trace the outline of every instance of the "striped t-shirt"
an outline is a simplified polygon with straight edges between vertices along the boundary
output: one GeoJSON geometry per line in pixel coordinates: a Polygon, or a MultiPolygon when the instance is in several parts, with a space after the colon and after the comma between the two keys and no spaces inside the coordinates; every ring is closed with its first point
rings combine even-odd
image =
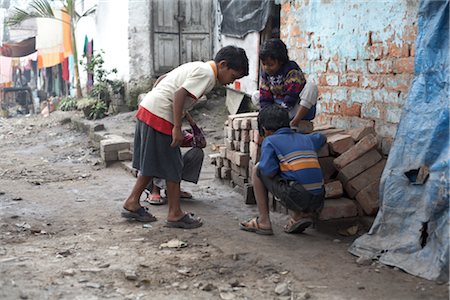
{"type": "Polygon", "coordinates": [[[317,152],[327,139],[319,133],[307,134],[307,135],[295,132],[289,128],[281,128],[271,135],[265,138],[262,144],[261,157],[259,164],[259,168],[262,174],[266,176],[273,176],[279,173],[283,179],[300,182],[305,189],[315,194],[321,193],[324,184],[321,169],[318,160],[317,152]]]}

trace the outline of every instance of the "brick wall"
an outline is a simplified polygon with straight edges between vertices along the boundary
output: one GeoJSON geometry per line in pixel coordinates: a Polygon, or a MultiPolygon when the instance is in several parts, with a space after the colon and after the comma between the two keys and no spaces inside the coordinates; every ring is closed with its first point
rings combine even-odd
{"type": "Polygon", "coordinates": [[[417,20],[418,2],[405,0],[389,1],[352,1],[330,0],[324,1],[281,1],[281,38],[288,46],[290,58],[297,61],[307,75],[309,80],[315,81],[319,85],[320,99],[315,123],[331,125],[341,128],[349,128],[367,126],[373,126],[378,135],[389,139],[395,136],[395,132],[414,72],[414,45],[417,28],[417,20]]]}

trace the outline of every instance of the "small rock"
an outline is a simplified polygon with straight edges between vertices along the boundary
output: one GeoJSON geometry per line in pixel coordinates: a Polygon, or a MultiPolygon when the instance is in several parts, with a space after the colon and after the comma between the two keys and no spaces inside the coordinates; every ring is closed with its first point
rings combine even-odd
{"type": "Polygon", "coordinates": [[[183,248],[188,246],[187,242],[182,241],[177,239],[173,239],[165,243],[164,243],[160,245],[160,249],[165,248],[183,248]]]}
{"type": "Polygon", "coordinates": [[[342,241],[338,239],[334,239],[333,242],[335,243],[339,243],[342,241]]]}
{"type": "Polygon", "coordinates": [[[368,266],[372,264],[372,259],[368,257],[362,256],[360,257],[356,260],[356,263],[359,265],[365,266],[368,266]]]}
{"type": "Polygon", "coordinates": [[[190,287],[185,283],[184,283],[180,285],[179,288],[181,290],[186,290],[190,287]]]}
{"type": "Polygon", "coordinates": [[[21,197],[15,197],[11,199],[14,201],[21,201],[24,199],[21,197]]]}
{"type": "Polygon", "coordinates": [[[188,275],[191,271],[191,268],[189,268],[185,267],[185,268],[178,269],[177,272],[184,275],[188,275]]]}
{"type": "Polygon", "coordinates": [[[28,299],[28,295],[21,293],[20,295],[20,299],[28,299]]]}
{"type": "Polygon", "coordinates": [[[379,273],[380,271],[381,270],[377,268],[373,270],[376,272],[379,273]]]}
{"type": "Polygon", "coordinates": [[[134,270],[130,270],[125,272],[125,277],[127,280],[134,281],[138,279],[138,277],[134,270]]]}
{"type": "Polygon", "coordinates": [[[237,261],[239,260],[239,255],[237,254],[233,254],[232,256],[232,260],[237,261]]]}
{"type": "Polygon", "coordinates": [[[296,299],[299,300],[306,300],[311,298],[311,295],[307,292],[303,292],[298,294],[296,299]]]}
{"type": "Polygon", "coordinates": [[[171,287],[175,287],[173,288],[179,287],[180,283],[179,282],[175,282],[171,284],[171,287]]]}
{"type": "Polygon", "coordinates": [[[213,290],[217,288],[213,285],[214,284],[208,283],[206,285],[201,288],[201,290],[205,291],[209,291],[208,292],[213,290]]]}
{"type": "Polygon", "coordinates": [[[235,295],[233,293],[229,292],[222,292],[219,294],[221,299],[226,300],[230,300],[235,299],[235,295]]]}
{"type": "Polygon", "coordinates": [[[150,224],[143,224],[143,228],[152,228],[152,225],[150,224]]]}
{"type": "Polygon", "coordinates": [[[3,195],[5,195],[5,192],[1,191],[0,192],[0,196],[3,195]]]}
{"type": "Polygon", "coordinates": [[[77,282],[81,283],[85,283],[88,282],[88,279],[81,279],[77,282]]]}
{"type": "Polygon", "coordinates": [[[62,275],[67,276],[71,276],[75,275],[76,271],[73,269],[66,269],[68,270],[64,270],[62,273],[62,275]]]}
{"type": "Polygon", "coordinates": [[[86,282],[86,287],[98,289],[102,287],[102,285],[97,283],[89,282],[87,284],[86,282]]]}
{"type": "Polygon", "coordinates": [[[289,296],[291,292],[287,284],[288,283],[279,283],[275,288],[275,293],[280,296],[289,296]]]}
{"type": "Polygon", "coordinates": [[[99,265],[99,268],[107,268],[111,265],[109,263],[106,263],[99,265]]]}
{"type": "Polygon", "coordinates": [[[366,288],[363,286],[358,286],[359,291],[360,290],[364,290],[366,288]]]}
{"type": "Polygon", "coordinates": [[[84,269],[80,269],[81,272],[88,273],[98,273],[102,271],[100,268],[86,268],[84,269]]]}

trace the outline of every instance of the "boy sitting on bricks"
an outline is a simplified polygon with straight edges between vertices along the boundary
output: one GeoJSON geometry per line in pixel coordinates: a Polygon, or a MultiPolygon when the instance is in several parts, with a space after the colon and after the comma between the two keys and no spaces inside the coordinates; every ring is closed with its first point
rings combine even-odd
{"type": "Polygon", "coordinates": [[[259,216],[255,218],[240,223],[240,229],[266,235],[272,235],[273,231],[269,215],[268,200],[268,190],[290,210],[293,211],[293,215],[283,230],[287,233],[301,233],[312,224],[312,215],[323,207],[324,197],[323,177],[318,160],[317,152],[326,141],[325,137],[319,133],[307,134],[297,133],[290,128],[288,111],[278,105],[271,105],[262,109],[258,116],[258,126],[261,136],[265,137],[262,144],[260,162],[253,167],[252,180],[259,216]]]}
{"type": "Polygon", "coordinates": [[[176,68],[160,79],[158,83],[144,98],[140,104],[136,115],[137,119],[134,143],[133,168],[140,170],[136,182],[130,194],[123,205],[122,217],[143,222],[151,222],[157,219],[139,204],[141,195],[153,177],[161,178],[166,180],[168,197],[168,213],[166,221],[166,227],[193,229],[202,226],[202,220],[189,213],[182,212],[180,204],[180,182],[182,178],[183,162],[180,147],[183,140],[183,136],[181,128],[183,111],[193,104],[201,97],[213,89],[217,84],[226,85],[248,74],[248,59],[244,50],[234,46],[227,46],[219,50],[213,61],[205,62],[198,61],[184,64],[176,68]]]}

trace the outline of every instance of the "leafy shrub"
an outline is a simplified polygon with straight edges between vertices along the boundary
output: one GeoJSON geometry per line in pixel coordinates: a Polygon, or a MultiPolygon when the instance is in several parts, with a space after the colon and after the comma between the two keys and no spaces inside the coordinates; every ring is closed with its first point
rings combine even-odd
{"type": "Polygon", "coordinates": [[[77,101],[77,109],[82,110],[86,108],[90,108],[91,107],[96,103],[97,99],[91,98],[83,98],[77,101]]]}
{"type": "Polygon", "coordinates": [[[108,108],[105,102],[101,101],[102,100],[97,100],[93,107],[91,107],[91,110],[88,117],[90,119],[100,119],[105,117],[107,112],[108,108]]]}
{"type": "Polygon", "coordinates": [[[58,109],[62,111],[72,111],[77,109],[77,99],[74,97],[69,97],[62,98],[58,106],[58,109]]]}

